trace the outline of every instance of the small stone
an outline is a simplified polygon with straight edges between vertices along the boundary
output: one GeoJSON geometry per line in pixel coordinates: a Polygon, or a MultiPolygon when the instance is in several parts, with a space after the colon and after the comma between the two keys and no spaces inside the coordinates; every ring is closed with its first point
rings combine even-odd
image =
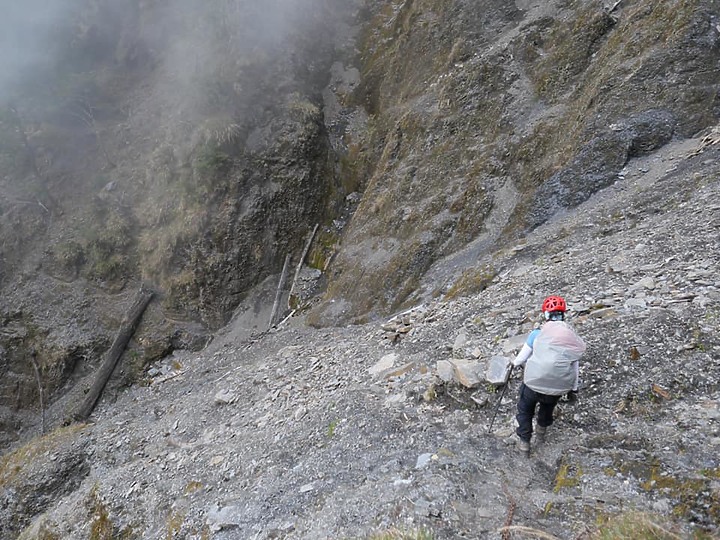
{"type": "Polygon", "coordinates": [[[400,377],[408,373],[415,365],[412,361],[406,364],[395,369],[392,369],[384,373],[384,378],[388,379],[396,377],[400,377]]]}
{"type": "Polygon", "coordinates": [[[630,288],[631,290],[642,289],[646,289],[651,290],[655,288],[655,281],[651,276],[643,278],[630,288]]]}
{"type": "Polygon", "coordinates": [[[464,355],[464,349],[467,344],[468,340],[466,332],[463,329],[457,336],[455,340],[452,348],[453,356],[457,358],[462,358],[464,355]]]}
{"type": "Polygon", "coordinates": [[[502,349],[503,353],[510,353],[519,350],[524,345],[527,340],[527,334],[520,334],[512,337],[508,339],[503,342],[502,349]]]}
{"type": "Polygon", "coordinates": [[[630,308],[637,308],[644,309],[647,307],[647,303],[644,299],[640,298],[632,298],[625,301],[625,307],[630,308]]]}
{"type": "Polygon", "coordinates": [[[220,405],[226,405],[231,403],[234,401],[235,397],[229,389],[222,389],[214,396],[214,400],[215,404],[220,405]]]}
{"type": "Polygon", "coordinates": [[[624,257],[615,257],[609,261],[607,269],[608,273],[619,273],[626,272],[630,267],[627,261],[624,257]]]}
{"type": "Polygon", "coordinates": [[[279,358],[288,359],[297,356],[298,352],[302,351],[302,346],[290,345],[292,346],[286,346],[279,350],[277,354],[279,358]]]}
{"type": "Polygon", "coordinates": [[[424,453],[417,457],[416,465],[415,468],[417,469],[421,469],[425,467],[430,463],[433,458],[433,454],[431,453],[424,453]]]}
{"type": "Polygon", "coordinates": [[[439,360],[436,365],[436,369],[438,377],[445,382],[451,382],[454,377],[454,368],[452,363],[446,360],[439,360]]]}
{"type": "Polygon", "coordinates": [[[475,388],[480,385],[482,381],[479,374],[481,367],[478,362],[470,361],[457,360],[453,362],[454,366],[454,377],[459,383],[468,388],[475,388]]]}
{"type": "Polygon", "coordinates": [[[314,483],[309,483],[300,487],[299,492],[302,493],[307,493],[314,490],[315,488],[314,483]]]}
{"type": "Polygon", "coordinates": [[[393,367],[395,362],[398,358],[398,354],[392,353],[382,357],[376,364],[369,368],[368,372],[372,375],[377,375],[393,367]]]}
{"type": "Polygon", "coordinates": [[[486,380],[492,384],[498,385],[503,384],[507,381],[510,368],[510,359],[503,356],[493,356],[488,363],[488,366],[486,372],[486,380]]]}
{"type": "Polygon", "coordinates": [[[407,397],[403,392],[399,394],[395,394],[387,398],[384,403],[386,407],[390,407],[401,404],[406,401],[407,397]]]}
{"type": "Polygon", "coordinates": [[[592,318],[597,318],[601,319],[604,318],[608,318],[617,316],[617,311],[613,308],[609,307],[607,308],[599,309],[590,312],[589,317],[592,318]]]}
{"type": "Polygon", "coordinates": [[[298,421],[299,420],[303,418],[307,413],[307,408],[304,406],[299,406],[295,411],[293,416],[294,420],[298,421]]]}

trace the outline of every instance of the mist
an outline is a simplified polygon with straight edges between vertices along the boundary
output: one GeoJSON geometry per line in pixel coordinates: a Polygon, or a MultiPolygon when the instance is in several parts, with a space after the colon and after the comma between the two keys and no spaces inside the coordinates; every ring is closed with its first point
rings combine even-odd
{"type": "MultiPolygon", "coordinates": [[[[204,81],[213,77],[237,79],[249,65],[265,62],[270,65],[293,54],[292,48],[326,40],[331,24],[326,24],[333,14],[352,2],[348,0],[329,2],[325,0],[221,0],[210,2],[199,0],[156,1],[74,0],[59,2],[0,0],[0,100],[27,92],[27,85],[51,83],[72,73],[86,73],[103,69],[160,69],[154,83],[172,85],[176,94],[186,102],[194,102],[199,94],[207,93],[204,81]]],[[[248,76],[258,77],[256,71],[248,76]]]]}
{"type": "Polygon", "coordinates": [[[41,69],[47,69],[48,62],[52,62],[56,52],[53,42],[63,27],[67,26],[77,13],[80,2],[48,2],[41,0],[28,0],[21,2],[13,0],[0,0],[0,71],[0,100],[7,98],[13,91],[17,91],[21,82],[28,74],[41,69]]]}

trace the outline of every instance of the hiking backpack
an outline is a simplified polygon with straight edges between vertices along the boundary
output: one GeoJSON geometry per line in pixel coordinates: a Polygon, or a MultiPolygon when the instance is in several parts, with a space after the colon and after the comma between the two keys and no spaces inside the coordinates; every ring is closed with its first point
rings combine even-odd
{"type": "Polygon", "coordinates": [[[585,343],[564,321],[549,321],[543,325],[533,344],[533,353],[525,366],[524,381],[526,385],[536,392],[548,395],[561,395],[573,389],[576,382],[576,369],[575,364],[582,355],[586,348],[585,343]]]}

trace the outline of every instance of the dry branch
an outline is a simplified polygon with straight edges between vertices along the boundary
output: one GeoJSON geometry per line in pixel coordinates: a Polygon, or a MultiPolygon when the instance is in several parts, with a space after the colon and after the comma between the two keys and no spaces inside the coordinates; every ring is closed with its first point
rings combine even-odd
{"type": "Polygon", "coordinates": [[[509,503],[508,510],[508,514],[506,518],[505,525],[502,529],[500,529],[502,540],[510,540],[510,534],[509,530],[512,524],[512,522],[517,505],[515,498],[511,494],[506,484],[503,482],[502,487],[503,491],[507,498],[509,503]]]}
{"type": "Polygon", "coordinates": [[[81,99],[76,101],[78,112],[71,112],[71,114],[82,121],[92,132],[95,137],[99,147],[108,164],[114,169],[117,165],[110,157],[99,129],[95,116],[93,107],[84,99],[81,99]]]}
{"type": "Polygon", "coordinates": [[[153,291],[141,287],[119,330],[114,341],[97,373],[96,379],[82,404],[74,416],[74,421],[83,421],[87,419],[94,409],[105,387],[135,331],[146,308],[154,295],[153,291]]]}
{"type": "Polygon", "coordinates": [[[611,13],[621,4],[623,0],[617,0],[613,6],[609,9],[608,13],[611,13]]]}

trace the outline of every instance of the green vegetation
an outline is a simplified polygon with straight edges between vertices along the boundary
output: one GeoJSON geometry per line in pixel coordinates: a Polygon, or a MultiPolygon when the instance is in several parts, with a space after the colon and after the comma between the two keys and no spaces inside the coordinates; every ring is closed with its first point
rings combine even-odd
{"type": "Polygon", "coordinates": [[[99,485],[97,484],[90,490],[89,499],[87,504],[90,512],[90,531],[89,540],[134,540],[139,537],[132,525],[128,525],[122,529],[118,529],[111,519],[109,510],[105,502],[99,492],[99,485]]]}
{"type": "Polygon", "coordinates": [[[79,243],[73,240],[67,242],[58,244],[53,253],[55,260],[63,270],[73,273],[77,273],[81,268],[85,262],[85,254],[83,246],[79,243]]]}
{"type": "Polygon", "coordinates": [[[302,122],[317,121],[320,119],[321,111],[319,107],[297,93],[293,93],[290,97],[287,106],[292,116],[296,116],[297,120],[302,122]]]}
{"type": "Polygon", "coordinates": [[[168,517],[167,522],[167,531],[166,540],[172,540],[179,537],[179,535],[182,530],[183,524],[185,520],[185,514],[179,511],[172,511],[168,517]]]}
{"type": "Polygon", "coordinates": [[[204,487],[202,483],[198,481],[191,481],[185,486],[184,493],[185,495],[189,495],[198,491],[202,490],[204,487]]]}
{"type": "Polygon", "coordinates": [[[334,436],[337,426],[339,422],[338,419],[332,419],[334,420],[330,421],[327,429],[327,434],[328,438],[332,438],[334,436]]]}
{"type": "Polygon", "coordinates": [[[201,128],[201,133],[209,146],[218,145],[232,144],[238,141],[242,133],[242,129],[240,125],[231,121],[224,117],[211,117],[204,121],[201,128]]]}
{"type": "Polygon", "coordinates": [[[204,175],[214,175],[224,170],[232,164],[232,158],[226,153],[216,144],[208,143],[202,147],[195,159],[195,165],[198,171],[204,175]]]}
{"type": "Polygon", "coordinates": [[[677,518],[683,519],[692,518],[695,514],[706,515],[716,522],[720,522],[720,499],[713,490],[712,484],[720,475],[720,469],[705,469],[697,471],[695,475],[684,475],[667,472],[658,458],[651,458],[639,460],[629,460],[615,455],[613,466],[605,468],[605,475],[614,476],[619,473],[628,476],[634,476],[640,483],[640,487],[647,492],[662,494],[675,502],[671,514],[677,518]]]}
{"type": "Polygon", "coordinates": [[[595,533],[591,536],[592,540],[681,540],[686,537],[675,531],[673,526],[664,516],[635,512],[629,512],[620,515],[602,518],[599,526],[595,533]]]}
{"type": "Polygon", "coordinates": [[[478,268],[471,268],[463,272],[459,279],[455,282],[445,295],[445,299],[453,299],[462,296],[467,296],[476,294],[486,289],[497,275],[497,271],[492,266],[484,265],[478,268]]]}

